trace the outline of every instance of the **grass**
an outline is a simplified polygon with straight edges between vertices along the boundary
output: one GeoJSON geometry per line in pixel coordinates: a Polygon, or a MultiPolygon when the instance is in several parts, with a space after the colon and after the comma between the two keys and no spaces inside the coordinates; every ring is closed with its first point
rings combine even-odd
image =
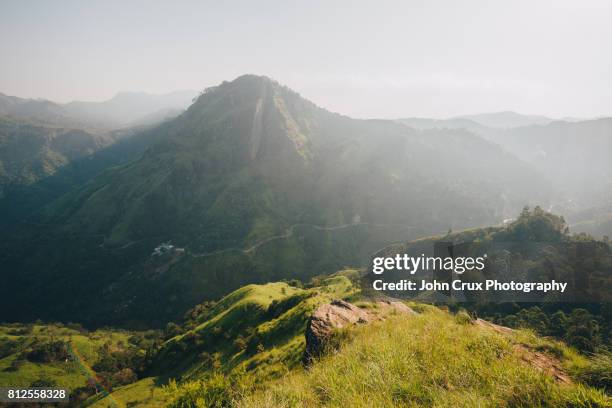
{"type": "MultiPolygon", "coordinates": [[[[168,340],[157,355],[155,375],[115,389],[109,396],[93,395],[85,401],[85,406],[104,407],[270,407],[553,407],[612,407],[612,402],[605,393],[610,384],[610,355],[602,355],[586,358],[563,343],[540,337],[528,330],[516,330],[509,333],[499,332],[488,326],[476,324],[463,312],[453,314],[430,305],[408,302],[418,315],[391,315],[384,321],[349,328],[338,337],[338,347],[319,360],[308,370],[302,369],[301,360],[305,346],[304,334],[309,317],[318,306],[338,298],[349,299],[363,309],[375,311],[377,306],[366,298],[361,298],[352,282],[358,275],[358,271],[346,270],[329,277],[317,277],[314,287],[298,288],[281,282],[262,285],[248,285],[228,295],[196,320],[192,330],[168,340]],[[562,385],[524,360],[525,350],[542,353],[558,362],[561,368],[572,375],[573,383],[562,385]]],[[[0,338],[4,357],[0,359],[0,384],[26,386],[42,378],[51,379],[61,386],[73,389],[86,385],[87,375],[82,367],[95,365],[104,344],[110,341],[110,348],[121,348],[128,340],[129,332],[103,330],[89,333],[56,325],[12,326],[0,326],[0,338]],[[79,352],[79,361],[59,361],[43,364],[26,361],[14,371],[10,370],[11,363],[22,350],[26,350],[34,338],[63,339],[79,352]]]]}
{"type": "Polygon", "coordinates": [[[612,353],[608,352],[602,352],[591,357],[585,364],[575,365],[572,369],[574,375],[582,381],[593,386],[603,388],[608,394],[612,393],[612,353]]]}
{"type": "Polygon", "coordinates": [[[105,343],[109,343],[111,347],[118,347],[128,341],[128,333],[103,330],[87,333],[61,326],[51,324],[47,325],[37,324],[32,326],[20,325],[0,326],[0,340],[9,339],[15,344],[9,354],[0,359],[0,383],[4,386],[27,387],[34,382],[41,379],[56,383],[58,387],[65,387],[71,389],[75,389],[86,385],[89,374],[86,372],[99,360],[99,351],[105,343]],[[21,360],[19,357],[22,352],[26,352],[35,341],[45,341],[50,339],[62,340],[69,344],[73,352],[78,358],[74,361],[58,361],[47,363],[36,363],[23,359],[21,364],[15,369],[10,366],[16,360],[21,360]]]}
{"type": "Polygon", "coordinates": [[[580,384],[564,385],[557,384],[548,376],[523,362],[512,346],[523,342],[530,334],[519,333],[509,337],[476,325],[457,323],[452,315],[445,312],[430,309],[420,315],[412,317],[395,317],[383,322],[356,328],[353,339],[335,354],[325,357],[306,372],[297,370],[283,379],[242,396],[235,401],[235,405],[241,407],[419,407],[423,406],[446,407],[611,407],[611,401],[601,392],[580,384]]]}
{"type": "Polygon", "coordinates": [[[99,399],[95,396],[88,400],[85,405],[95,408],[106,408],[144,406],[154,408],[166,407],[168,396],[164,389],[156,384],[157,378],[149,377],[140,380],[136,382],[117,389],[109,396],[99,399]]]}
{"type": "Polygon", "coordinates": [[[305,347],[304,334],[309,316],[321,304],[336,298],[343,298],[354,292],[354,288],[347,275],[351,275],[352,271],[344,271],[336,275],[322,279],[318,287],[307,289],[300,289],[281,282],[262,285],[249,285],[235,291],[225,297],[207,315],[210,317],[188,332],[170,339],[163,347],[155,364],[156,368],[154,372],[185,380],[195,380],[210,374],[214,368],[228,374],[245,371],[262,379],[276,378],[287,373],[291,369],[299,365],[305,347]],[[201,351],[218,357],[219,363],[216,368],[204,362],[200,355],[201,351]],[[250,346],[246,349],[237,349],[233,342],[240,336],[245,337],[250,346]],[[194,336],[201,345],[193,347],[194,336]]]}

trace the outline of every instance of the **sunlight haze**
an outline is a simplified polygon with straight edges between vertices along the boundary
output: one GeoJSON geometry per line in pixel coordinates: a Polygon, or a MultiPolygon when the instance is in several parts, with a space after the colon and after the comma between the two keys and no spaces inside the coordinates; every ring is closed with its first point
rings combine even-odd
{"type": "Polygon", "coordinates": [[[362,2],[287,2],[275,1],[211,2],[195,1],[161,2],[135,1],[59,2],[37,1],[0,3],[0,92],[21,97],[44,98],[60,102],[76,100],[106,100],[121,91],[168,92],[185,89],[199,90],[246,73],[270,76],[328,110],[356,117],[448,117],[473,113],[509,110],[555,117],[595,117],[612,114],[612,55],[608,50],[612,29],[612,3],[605,1],[520,1],[504,2],[472,1],[412,1],[362,2]]]}

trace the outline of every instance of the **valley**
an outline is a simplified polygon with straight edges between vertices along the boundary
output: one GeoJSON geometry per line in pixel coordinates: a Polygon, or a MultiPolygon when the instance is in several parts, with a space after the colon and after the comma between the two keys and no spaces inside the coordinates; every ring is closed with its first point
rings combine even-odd
{"type": "MultiPolygon", "coordinates": [[[[88,163],[75,162],[76,175],[90,174],[88,179],[72,176],[72,166],[42,182],[52,186],[62,177],[63,191],[33,206],[30,215],[21,213],[28,223],[12,221],[11,240],[3,241],[2,260],[14,277],[1,298],[9,304],[14,293],[22,293],[33,309],[21,311],[19,319],[72,317],[75,308],[88,316],[86,324],[135,323],[147,315],[162,320],[175,318],[205,296],[213,299],[244,284],[291,277],[307,279],[319,273],[330,273],[345,265],[365,265],[371,252],[390,244],[449,229],[486,225],[509,216],[511,210],[544,195],[537,175],[495,145],[471,134],[435,131],[419,132],[391,121],[355,120],[325,111],[269,78],[247,75],[207,90],[182,116],[132,136],[94,154],[88,163]],[[148,255],[160,242],[169,242],[201,257],[184,257],[163,274],[156,273],[148,255]],[[254,118],[259,118],[261,133],[256,154],[250,149],[254,118]],[[167,305],[161,315],[147,312],[154,304],[149,295],[155,293],[167,305]],[[32,242],[27,263],[18,250],[24,241],[32,242]],[[90,288],[70,297],[64,296],[72,285],[90,288]],[[501,170],[481,177],[492,160],[501,170]],[[36,308],[54,298],[64,300],[51,307],[36,308]],[[475,162],[468,159],[479,151],[484,159],[475,162]],[[58,248],[78,245],[78,251],[64,251],[58,248]],[[88,265],[83,273],[73,265],[88,265]],[[38,270],[48,270],[48,274],[31,275],[38,270]],[[171,293],[183,292],[180,300],[171,293]],[[458,169],[449,163],[462,163],[458,169]]],[[[27,196],[44,197],[35,190],[27,196]]]]}

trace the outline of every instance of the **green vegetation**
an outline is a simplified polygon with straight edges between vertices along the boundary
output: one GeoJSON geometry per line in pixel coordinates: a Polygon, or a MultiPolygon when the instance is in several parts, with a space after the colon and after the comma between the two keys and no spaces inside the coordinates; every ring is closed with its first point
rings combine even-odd
{"type": "Polygon", "coordinates": [[[83,401],[83,405],[95,408],[135,407],[138,406],[142,407],[159,408],[166,407],[168,402],[169,396],[167,391],[159,386],[156,378],[148,377],[113,391],[111,395],[92,395],[88,400],[83,401]]]}
{"type": "Polygon", "coordinates": [[[211,308],[199,313],[189,312],[183,327],[187,329],[183,333],[167,340],[161,348],[152,365],[151,372],[158,375],[179,375],[183,379],[197,378],[212,372],[239,373],[244,371],[255,372],[260,379],[277,377],[300,365],[304,347],[304,334],[308,319],[316,307],[333,299],[347,297],[356,291],[347,276],[353,271],[344,271],[319,282],[317,286],[303,289],[284,283],[272,283],[264,285],[249,285],[231,293],[211,308]]]}
{"type": "Polygon", "coordinates": [[[581,366],[575,368],[574,375],[582,381],[587,384],[604,389],[609,395],[612,390],[612,354],[609,352],[601,352],[590,357],[587,363],[581,366]]]}
{"type": "MultiPolygon", "coordinates": [[[[163,406],[169,395],[163,385],[168,383],[169,378],[176,378],[183,382],[211,377],[240,376],[248,372],[251,378],[262,380],[277,378],[298,367],[304,350],[304,336],[307,320],[317,306],[335,299],[349,296],[356,292],[350,279],[355,279],[359,271],[346,270],[329,277],[315,278],[316,285],[302,288],[282,282],[263,285],[248,285],[215,302],[206,302],[187,312],[183,322],[167,324],[164,343],[158,332],[97,331],[89,332],[77,326],[70,328],[59,325],[17,325],[3,326],[0,336],[0,383],[25,387],[37,381],[68,387],[75,392],[75,400],[102,407],[141,404],[145,406],[163,406]]],[[[304,286],[294,280],[293,285],[304,286]]]]}
{"type": "MultiPolygon", "coordinates": [[[[132,330],[104,329],[89,331],[75,324],[8,324],[0,327],[0,384],[14,386],[60,386],[72,389],[72,406],[166,406],[177,407],[326,406],[396,406],[609,407],[612,317],[608,300],[612,267],[609,239],[599,241],[586,234],[570,234],[565,218],[528,206],[507,226],[454,230],[499,222],[506,209],[552,197],[547,184],[528,166],[492,143],[463,130],[415,130],[393,121],[356,120],[327,112],[268,78],[248,75],[206,90],[186,112],[158,127],[98,151],[121,134],[101,136],[87,132],[0,118],[0,227],[0,262],[4,284],[0,288],[0,319],[29,322],[35,319],[77,321],[93,329],[109,325],[132,330]],[[552,293],[543,304],[517,303],[493,304],[475,294],[463,305],[450,304],[446,310],[426,303],[411,303],[418,315],[397,315],[366,325],[344,328],[333,334],[326,353],[306,371],[302,365],[308,319],[319,306],[340,298],[355,303],[367,317],[381,306],[357,287],[364,270],[348,269],[328,275],[349,265],[366,266],[373,251],[422,253],[437,240],[488,251],[487,266],[507,279],[534,280],[544,277],[570,282],[571,294],[585,303],[568,305],[552,293]],[[448,234],[388,246],[441,231],[448,234]],[[476,319],[476,315],[507,327],[501,327],[476,319]]],[[[597,211],[606,220],[608,210],[597,211]]]]}
{"type": "Polygon", "coordinates": [[[182,387],[170,386],[171,407],[216,406],[259,407],[280,407],[317,406],[340,407],[348,406],[363,407],[445,406],[530,407],[535,406],[608,407],[612,402],[605,394],[582,384],[560,384],[522,359],[521,349],[540,349],[545,345],[559,350],[561,364],[567,368],[584,363],[585,359],[561,344],[547,342],[527,332],[502,335],[489,328],[457,321],[452,315],[434,308],[426,308],[419,316],[396,316],[386,321],[352,329],[351,341],[341,346],[339,351],[318,361],[310,370],[295,369],[281,379],[263,383],[249,384],[249,378],[211,376],[209,379],[186,383],[182,387]]]}
{"type": "Polygon", "coordinates": [[[169,323],[164,332],[87,331],[77,326],[47,325],[2,325],[0,337],[0,382],[13,385],[50,384],[74,389],[72,404],[99,407],[299,407],[386,406],[597,407],[612,406],[606,392],[610,385],[610,357],[604,353],[589,359],[560,342],[541,337],[529,330],[505,331],[486,324],[480,324],[464,311],[453,313],[422,303],[408,303],[417,315],[390,315],[386,320],[340,330],[333,337],[327,352],[306,371],[300,363],[306,346],[304,335],[309,317],[318,306],[334,299],[347,299],[364,309],[374,311],[378,307],[356,289],[359,270],[345,270],[328,277],[317,277],[307,286],[296,281],[244,286],[216,302],[207,301],[188,311],[183,321],[169,323]]]}
{"type": "MultiPolygon", "coordinates": [[[[563,310],[552,311],[558,305],[549,305],[544,309],[538,306],[523,308],[516,312],[505,315],[499,313],[494,316],[493,320],[498,323],[512,328],[529,328],[536,330],[539,334],[553,336],[563,340],[568,344],[586,352],[594,352],[602,348],[610,348],[610,323],[602,314],[594,315],[586,309],[579,307],[574,308],[566,314],[563,310]],[[548,314],[545,310],[551,310],[548,314]]],[[[600,307],[592,306],[595,310],[600,310],[604,314],[608,303],[600,307]]]]}
{"type": "Polygon", "coordinates": [[[0,326],[0,385],[17,387],[42,386],[64,387],[70,389],[75,404],[86,399],[91,395],[110,392],[117,387],[135,382],[143,373],[148,363],[147,358],[159,345],[159,333],[153,331],[145,332],[135,332],[100,330],[90,332],[77,325],[47,324],[49,325],[35,324],[30,325],[12,324],[0,326]]]}
{"type": "Polygon", "coordinates": [[[61,191],[61,196],[49,192],[45,203],[19,195],[8,206],[29,223],[16,225],[8,232],[0,230],[0,263],[9,275],[0,289],[0,320],[74,320],[90,326],[162,327],[201,301],[217,299],[242,286],[296,278],[307,282],[315,275],[332,273],[347,265],[364,267],[370,253],[388,244],[437,232],[496,222],[492,208],[511,207],[546,196],[546,188],[537,175],[499,147],[465,131],[417,131],[393,121],[357,120],[325,111],[269,78],[247,75],[205,91],[185,113],[138,138],[135,149],[104,148],[123,159],[113,159],[96,154],[41,184],[61,191]],[[159,244],[170,241],[184,251],[171,258],[154,258],[150,255],[159,244]],[[25,214],[15,207],[24,202],[34,211],[25,214]],[[30,305],[2,315],[16,302],[30,305]]]}
{"type": "Polygon", "coordinates": [[[12,188],[31,184],[53,174],[60,168],[72,161],[86,156],[101,148],[110,144],[113,140],[112,136],[98,134],[79,129],[51,126],[33,122],[8,118],[0,116],[0,200],[12,188]]]}
{"type": "MultiPolygon", "coordinates": [[[[487,254],[486,273],[501,280],[531,282],[552,280],[569,282],[568,289],[563,295],[547,294],[534,300],[530,295],[514,294],[511,300],[501,301],[497,298],[485,298],[481,292],[466,294],[468,302],[460,304],[479,316],[499,324],[514,328],[529,328],[544,336],[553,336],[586,353],[610,350],[612,346],[612,313],[610,299],[610,291],[612,287],[612,251],[608,242],[598,240],[586,234],[571,234],[563,217],[549,213],[536,206],[532,209],[525,207],[517,219],[506,226],[467,230],[436,237],[421,239],[391,248],[390,252],[397,253],[419,254],[431,251],[437,241],[451,242],[466,256],[477,256],[487,254]]],[[[461,276],[463,281],[483,281],[483,275],[476,273],[467,273],[461,276]]],[[[387,279],[392,280],[393,272],[385,274],[387,279]]],[[[418,295],[423,301],[431,294],[418,295]]]]}

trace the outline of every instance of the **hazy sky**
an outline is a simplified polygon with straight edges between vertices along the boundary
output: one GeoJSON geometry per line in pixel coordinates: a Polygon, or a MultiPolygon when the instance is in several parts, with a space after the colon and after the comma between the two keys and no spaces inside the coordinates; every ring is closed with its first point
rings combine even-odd
{"type": "Polygon", "coordinates": [[[56,101],[108,99],[118,91],[130,90],[160,93],[181,89],[201,89],[249,72],[274,77],[324,108],[357,117],[448,116],[487,111],[512,110],[560,117],[612,115],[612,1],[515,0],[499,1],[331,1],[112,1],[54,1],[0,0],[0,92],[23,97],[42,97],[56,101]]]}

